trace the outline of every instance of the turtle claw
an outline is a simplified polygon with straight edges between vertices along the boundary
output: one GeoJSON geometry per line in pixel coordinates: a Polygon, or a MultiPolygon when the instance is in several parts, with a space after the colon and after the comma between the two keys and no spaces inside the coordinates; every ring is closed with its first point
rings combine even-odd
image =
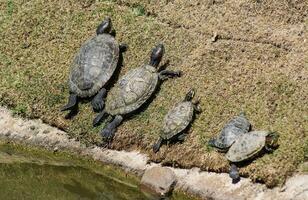
{"type": "Polygon", "coordinates": [[[94,112],[95,111],[99,111],[103,110],[104,106],[104,102],[102,101],[98,102],[94,100],[91,102],[94,112]]]}
{"type": "Polygon", "coordinates": [[[103,110],[104,106],[104,101],[103,99],[106,94],[106,89],[104,88],[102,88],[96,95],[92,100],[91,103],[94,111],[99,111],[103,110]]]}
{"type": "Polygon", "coordinates": [[[122,122],[123,118],[121,115],[116,115],[112,122],[107,125],[101,132],[101,136],[106,139],[111,140],[112,140],[115,134],[116,129],[120,124],[122,122]]]}
{"type": "Polygon", "coordinates": [[[113,128],[113,130],[107,129],[109,128],[104,128],[101,133],[101,136],[106,139],[111,140],[112,140],[115,134],[113,133],[115,132],[113,128]]]}

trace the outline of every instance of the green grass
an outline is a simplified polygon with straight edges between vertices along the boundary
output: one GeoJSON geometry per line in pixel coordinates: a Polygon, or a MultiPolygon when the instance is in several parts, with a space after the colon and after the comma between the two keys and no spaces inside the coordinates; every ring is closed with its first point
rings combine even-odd
{"type": "Polygon", "coordinates": [[[10,18],[12,16],[14,9],[14,4],[13,0],[7,0],[7,14],[10,18]]]}
{"type": "MultiPolygon", "coordinates": [[[[167,69],[184,71],[183,77],[166,81],[162,84],[161,89],[147,108],[123,123],[117,132],[111,148],[129,150],[138,149],[148,154],[152,160],[188,168],[196,166],[206,170],[227,173],[229,164],[222,154],[207,146],[207,141],[212,137],[216,136],[227,121],[242,110],[245,111],[255,130],[269,129],[280,133],[279,148],[272,154],[267,154],[241,169],[241,173],[257,181],[265,182],[269,187],[283,183],[286,177],[296,170],[298,164],[304,160],[304,149],[303,142],[307,137],[307,81],[298,77],[305,76],[306,72],[302,65],[304,57],[300,50],[295,54],[268,44],[227,40],[219,40],[213,44],[207,42],[212,36],[211,31],[219,28],[224,33],[240,24],[225,23],[223,27],[216,27],[211,23],[201,29],[198,27],[189,29],[170,26],[152,16],[145,16],[147,6],[137,8],[133,6],[118,5],[113,1],[59,1],[55,2],[32,0],[27,2],[14,1],[13,11],[9,12],[8,3],[0,4],[0,14],[6,18],[0,25],[0,37],[4,39],[0,44],[0,103],[9,106],[14,112],[32,118],[40,118],[49,123],[65,130],[73,137],[86,144],[95,144],[101,141],[98,133],[102,127],[92,128],[92,120],[95,116],[89,104],[81,104],[79,113],[73,120],[65,120],[64,115],[58,110],[67,102],[68,94],[67,80],[71,62],[80,45],[95,33],[96,26],[107,16],[111,16],[118,41],[129,44],[129,49],[124,56],[124,66],[121,70],[120,76],[143,63],[148,61],[151,48],[159,42],[164,42],[167,50],[163,63],[168,59],[170,63],[167,69]],[[158,136],[163,117],[174,103],[182,100],[190,87],[195,87],[200,98],[203,112],[197,117],[184,143],[163,147],[157,155],[151,154],[151,146],[158,136]],[[8,17],[10,12],[13,17],[8,17]]],[[[179,20],[186,26],[191,18],[180,19],[188,12],[178,12],[174,9],[167,14],[176,14],[173,20],[179,20]]],[[[214,21],[214,14],[208,16],[214,21]]],[[[156,11],[164,10],[160,6],[156,11]]]]}
{"type": "Polygon", "coordinates": [[[134,14],[137,16],[142,16],[146,14],[146,12],[144,6],[140,5],[134,5],[132,9],[134,14]]]}

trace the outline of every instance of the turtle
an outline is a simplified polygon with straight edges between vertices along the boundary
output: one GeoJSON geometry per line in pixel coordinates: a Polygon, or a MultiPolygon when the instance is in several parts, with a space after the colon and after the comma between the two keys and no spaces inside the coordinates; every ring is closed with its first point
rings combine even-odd
{"type": "Polygon", "coordinates": [[[97,126],[103,118],[107,115],[114,117],[114,119],[105,126],[102,130],[100,134],[105,139],[111,140],[114,136],[116,129],[120,124],[123,120],[123,116],[134,112],[140,108],[152,95],[155,91],[161,80],[165,80],[169,78],[178,77],[182,75],[181,71],[172,71],[164,69],[162,70],[158,67],[161,60],[164,54],[165,50],[164,45],[160,43],[153,48],[150,56],[150,60],[149,64],[144,64],[127,72],[123,77],[121,77],[108,93],[106,101],[105,109],[96,116],[93,121],[93,126],[97,126]]]}
{"type": "Polygon", "coordinates": [[[253,158],[258,155],[264,150],[267,152],[271,152],[276,148],[278,147],[278,142],[279,134],[275,132],[269,131],[253,131],[246,134],[244,134],[240,135],[231,146],[225,156],[230,163],[231,163],[231,167],[229,173],[230,177],[232,178],[233,182],[238,182],[236,181],[240,179],[239,174],[236,164],[253,158]]]}
{"type": "Polygon", "coordinates": [[[199,113],[201,112],[201,109],[199,105],[199,100],[192,102],[192,100],[195,94],[195,90],[194,89],[190,89],[188,93],[186,95],[183,101],[182,101],[178,103],[171,109],[169,111],[165,117],[163,123],[161,134],[157,142],[153,145],[153,149],[154,153],[158,152],[161,146],[164,141],[175,140],[184,141],[185,137],[188,135],[184,132],[193,120],[194,112],[195,111],[199,113]]]}
{"type": "Polygon", "coordinates": [[[65,106],[61,108],[61,111],[71,110],[72,111],[77,109],[79,99],[93,97],[91,101],[92,106],[95,111],[99,111],[103,109],[104,103],[103,99],[106,94],[106,90],[104,87],[111,78],[120,62],[121,55],[127,48],[127,44],[118,44],[112,33],[112,23],[110,17],[106,17],[97,28],[96,35],[84,43],[76,54],[71,66],[68,84],[70,93],[68,102],[65,106]]]}
{"type": "Polygon", "coordinates": [[[247,119],[244,112],[241,112],[240,114],[229,121],[223,128],[220,134],[216,139],[214,138],[210,139],[208,145],[217,148],[218,150],[222,152],[226,152],[230,146],[234,143],[237,138],[238,137],[243,134],[248,132],[250,130],[251,126],[250,122],[247,119]]]}

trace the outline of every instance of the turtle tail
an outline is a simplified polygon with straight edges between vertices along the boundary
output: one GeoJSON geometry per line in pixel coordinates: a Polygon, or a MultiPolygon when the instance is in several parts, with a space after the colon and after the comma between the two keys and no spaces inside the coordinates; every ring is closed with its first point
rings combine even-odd
{"type": "Polygon", "coordinates": [[[90,81],[86,81],[84,82],[79,84],[78,87],[82,90],[87,90],[91,89],[94,85],[94,83],[90,81]]]}
{"type": "Polygon", "coordinates": [[[154,153],[157,153],[159,150],[162,144],[162,140],[163,142],[162,138],[159,138],[157,142],[153,145],[153,149],[154,153]]]}

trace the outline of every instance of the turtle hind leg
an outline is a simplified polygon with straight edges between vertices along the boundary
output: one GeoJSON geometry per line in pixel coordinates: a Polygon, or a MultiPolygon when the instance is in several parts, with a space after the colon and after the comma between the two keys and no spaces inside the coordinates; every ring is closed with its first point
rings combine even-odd
{"type": "Polygon", "coordinates": [[[120,125],[123,120],[123,117],[121,115],[117,115],[113,120],[113,121],[108,124],[101,132],[101,136],[104,138],[109,139],[107,140],[112,140],[115,134],[116,128],[120,125]]]}
{"type": "Polygon", "coordinates": [[[239,182],[240,181],[240,177],[238,168],[235,164],[231,164],[229,174],[230,178],[232,178],[232,183],[235,184],[239,182]]]}
{"type": "Polygon", "coordinates": [[[61,111],[72,110],[77,107],[78,101],[77,95],[75,94],[70,94],[69,99],[67,104],[61,108],[61,111]]]}
{"type": "Polygon", "coordinates": [[[159,138],[157,142],[153,145],[153,152],[156,153],[158,152],[162,144],[162,140],[163,142],[162,138],[159,138]]]}
{"type": "Polygon", "coordinates": [[[106,89],[104,88],[102,88],[95,96],[92,100],[91,103],[94,111],[99,111],[103,110],[104,106],[104,98],[106,94],[106,89]]]}

